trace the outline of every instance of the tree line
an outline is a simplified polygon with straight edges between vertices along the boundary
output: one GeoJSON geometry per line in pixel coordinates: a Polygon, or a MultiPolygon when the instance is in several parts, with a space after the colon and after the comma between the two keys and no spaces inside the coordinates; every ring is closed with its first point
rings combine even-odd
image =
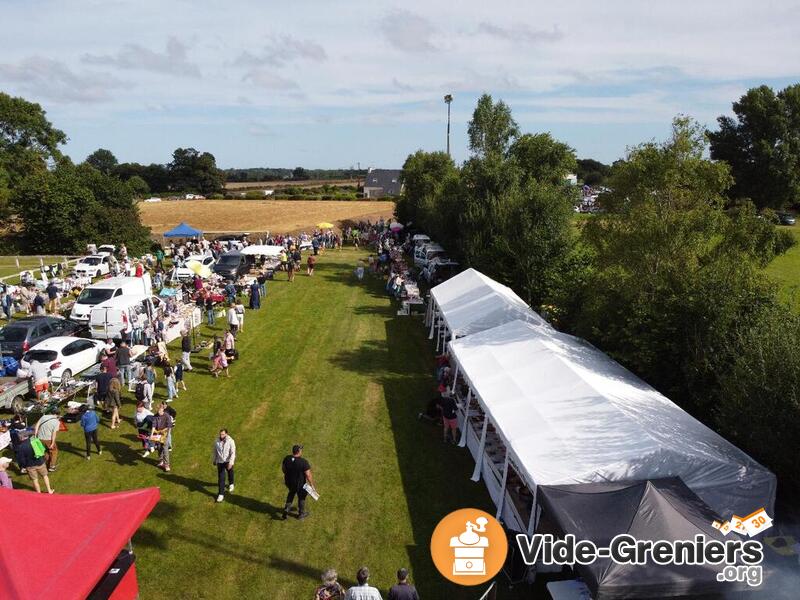
{"type": "MultiPolygon", "coordinates": [[[[521,133],[508,105],[485,95],[479,100],[468,129],[471,158],[457,166],[446,153],[418,151],[407,158],[403,168],[404,193],[396,205],[398,219],[428,233],[465,265],[477,268],[513,288],[536,309],[544,312],[559,328],[591,341],[687,410],[778,473],[784,484],[797,485],[795,457],[800,449],[800,317],[778,299],[776,286],[763,272],[764,265],[795,243],[790,233],[777,228],[758,209],[791,205],[800,199],[792,189],[791,168],[800,173],[800,161],[786,159],[793,149],[800,149],[800,121],[779,131],[779,139],[770,137],[777,131],[752,118],[752,105],[788,114],[798,108],[798,85],[773,95],[758,87],[733,106],[738,118],[720,117],[718,132],[709,132],[688,117],[675,118],[670,137],[662,142],[650,141],[630,149],[624,159],[615,162],[604,177],[610,190],[598,198],[604,212],[583,220],[573,216],[576,189],[564,183],[564,176],[578,167],[574,150],[546,133],[521,133]],[[753,180],[768,173],[783,183],[760,187],[753,180]]],[[[778,123],[791,123],[791,119],[775,117],[778,123]]]]}
{"type": "Polygon", "coordinates": [[[86,243],[125,243],[135,252],[142,252],[149,244],[150,230],[142,225],[135,204],[135,186],[88,163],[76,165],[60,152],[60,148],[67,140],[66,134],[51,124],[41,106],[0,92],[0,216],[5,224],[13,220],[12,232],[0,242],[5,250],[46,254],[76,253],[84,251],[86,243]]]}
{"type": "Polygon", "coordinates": [[[298,181],[313,180],[356,179],[365,177],[366,171],[354,168],[346,169],[309,169],[302,167],[297,167],[293,169],[283,168],[259,167],[255,168],[236,168],[226,169],[224,172],[227,182],[254,182],[267,181],[290,180],[298,181]]]}

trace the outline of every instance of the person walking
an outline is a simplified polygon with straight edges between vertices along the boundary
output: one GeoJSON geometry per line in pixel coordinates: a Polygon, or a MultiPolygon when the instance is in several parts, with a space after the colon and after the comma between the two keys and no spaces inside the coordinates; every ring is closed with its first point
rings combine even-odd
{"type": "Polygon", "coordinates": [[[33,302],[34,311],[37,316],[43,316],[46,314],[45,307],[45,300],[38,289],[37,290],[34,297],[33,302]]]}
{"type": "Polygon", "coordinates": [[[106,408],[111,411],[111,420],[110,429],[117,429],[121,421],[119,415],[119,409],[121,406],[121,383],[119,378],[112,378],[110,382],[106,398],[106,408]]]}
{"type": "Polygon", "coordinates": [[[356,576],[358,585],[350,587],[347,592],[345,598],[347,600],[382,600],[382,597],[377,588],[369,585],[369,580],[370,574],[369,570],[366,566],[362,566],[357,572],[356,576]]]}
{"type": "Polygon", "coordinates": [[[235,305],[235,309],[238,321],[238,331],[241,332],[243,331],[243,327],[245,315],[245,308],[241,301],[238,297],[235,305]]]}
{"type": "Polygon", "coordinates": [[[207,318],[207,325],[212,326],[215,324],[214,307],[214,302],[210,293],[205,296],[205,306],[207,318]]]}
{"type": "Polygon", "coordinates": [[[188,391],[184,379],[184,367],[182,362],[178,362],[174,368],[175,378],[176,398],[177,396],[177,392],[179,389],[183,391],[188,391]]]}
{"type": "Polygon", "coordinates": [[[186,371],[190,371],[193,369],[191,362],[192,343],[189,335],[189,331],[185,330],[181,332],[182,339],[181,340],[181,347],[182,355],[181,359],[183,367],[186,371]]]}
{"type": "Polygon", "coordinates": [[[59,295],[58,287],[53,280],[51,281],[46,288],[46,292],[48,297],[47,311],[51,314],[57,314],[58,308],[58,293],[59,295]]]}
{"type": "Polygon", "coordinates": [[[292,508],[295,496],[298,498],[298,519],[305,519],[310,513],[305,510],[305,503],[308,493],[304,487],[307,482],[314,489],[313,476],[310,463],[302,457],[303,445],[297,444],[292,447],[292,454],[285,457],[282,463],[282,471],[284,475],[284,482],[288,491],[283,512],[283,520],[287,519],[292,508]]]}
{"type": "Polygon", "coordinates": [[[226,316],[227,318],[227,323],[232,334],[235,337],[237,334],[239,326],[239,319],[234,305],[234,301],[231,301],[227,310],[226,316]]]}
{"type": "Polygon", "coordinates": [[[249,290],[250,292],[249,309],[260,309],[261,303],[261,294],[259,286],[256,280],[250,286],[249,290]]]}
{"type": "Polygon", "coordinates": [[[338,574],[335,569],[330,568],[322,573],[322,585],[317,588],[314,595],[314,600],[344,600],[346,592],[342,585],[337,582],[338,574]]]}
{"type": "Polygon", "coordinates": [[[166,472],[171,471],[170,462],[170,450],[168,436],[173,425],[173,419],[166,411],[166,403],[161,403],[158,407],[157,414],[153,417],[152,422],[151,438],[156,438],[156,443],[160,450],[160,461],[157,466],[161,468],[166,472]]]}
{"type": "Polygon", "coordinates": [[[387,598],[387,600],[419,600],[419,596],[414,586],[408,583],[408,570],[405,568],[400,568],[397,572],[397,579],[398,583],[390,588],[387,598]]]}
{"type": "Polygon", "coordinates": [[[443,440],[446,444],[448,440],[448,431],[451,435],[453,444],[458,444],[458,433],[457,404],[452,394],[445,391],[442,394],[438,402],[442,417],[443,429],[443,440]]]}
{"type": "Polygon", "coordinates": [[[101,363],[100,372],[95,379],[96,387],[96,391],[94,395],[95,403],[103,407],[107,407],[107,399],[110,383],[113,378],[108,372],[107,364],[101,363]]]}
{"type": "Polygon", "coordinates": [[[82,415],[80,420],[80,424],[84,432],[86,451],[86,460],[90,460],[90,456],[91,442],[95,445],[98,455],[102,454],[98,439],[98,429],[100,421],[99,417],[93,408],[89,406],[82,415]]]}
{"type": "Polygon", "coordinates": [[[164,360],[163,369],[167,390],[167,398],[166,402],[169,403],[178,397],[176,386],[175,370],[170,361],[169,358],[164,360]]]}
{"type": "Polygon", "coordinates": [[[41,493],[39,479],[43,479],[48,493],[53,494],[54,490],[51,486],[45,461],[45,457],[43,453],[37,456],[37,451],[34,449],[32,441],[27,430],[19,430],[18,435],[19,443],[16,449],[16,462],[23,471],[28,474],[37,493],[41,493]]]}
{"type": "Polygon", "coordinates": [[[47,470],[51,472],[57,471],[58,463],[58,447],[56,441],[57,434],[60,428],[59,410],[57,406],[52,408],[48,414],[43,415],[37,422],[34,429],[34,435],[44,444],[46,451],[46,460],[47,470]]]}
{"type": "Polygon", "coordinates": [[[123,387],[131,381],[131,359],[130,348],[127,340],[123,337],[116,352],[116,364],[117,364],[120,381],[123,387]]]}
{"type": "Polygon", "coordinates": [[[296,268],[297,264],[294,259],[293,255],[288,258],[286,265],[287,269],[287,277],[289,282],[293,282],[296,268]]]}
{"type": "Polygon", "coordinates": [[[316,255],[312,254],[307,257],[307,276],[313,276],[315,266],[317,259],[316,255]]]}
{"type": "Polygon", "coordinates": [[[212,463],[217,467],[218,481],[218,495],[215,502],[221,502],[224,500],[226,476],[228,483],[228,492],[234,492],[234,466],[236,458],[236,447],[234,439],[229,435],[227,429],[223,428],[219,432],[218,438],[215,440],[212,452],[212,463]]]}

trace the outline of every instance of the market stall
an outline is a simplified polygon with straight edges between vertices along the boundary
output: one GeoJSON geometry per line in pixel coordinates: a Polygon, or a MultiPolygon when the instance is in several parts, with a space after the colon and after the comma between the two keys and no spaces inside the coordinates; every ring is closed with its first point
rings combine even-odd
{"type": "Polygon", "coordinates": [[[454,339],[476,333],[515,320],[521,320],[549,329],[550,325],[539,315],[532,310],[513,290],[470,268],[431,289],[430,300],[426,317],[426,323],[430,328],[430,340],[436,335],[438,350],[448,338],[454,339]]]}
{"type": "Polygon", "coordinates": [[[196,229],[184,222],[181,222],[178,226],[162,234],[164,238],[179,238],[186,239],[199,238],[204,233],[200,230],[196,229]]]}
{"type": "Polygon", "coordinates": [[[462,425],[461,445],[469,447],[476,460],[475,481],[483,477],[499,512],[512,529],[532,532],[536,521],[529,508],[535,504],[536,486],[611,481],[627,481],[678,476],[713,509],[727,519],[733,514],[748,514],[762,506],[771,513],[775,502],[776,477],[768,470],[590,344],[579,339],[529,322],[515,321],[450,342],[449,347],[455,366],[456,383],[452,388],[462,401],[460,420],[462,425]]]}
{"type": "MultiPolygon", "coordinates": [[[[726,537],[711,525],[719,517],[677,477],[624,483],[607,482],[560,486],[539,486],[538,503],[542,510],[542,521],[553,527],[560,537],[570,534],[579,540],[588,540],[600,548],[608,548],[615,535],[628,534],[639,540],[663,541],[694,540],[697,535],[724,543],[726,537]]],[[[576,564],[575,568],[595,600],[605,600],[715,595],[748,590],[746,582],[717,582],[720,566],[702,561],[698,564],[656,564],[651,558],[643,564],[622,564],[613,562],[610,558],[600,558],[588,565],[576,564]]]]}
{"type": "Polygon", "coordinates": [[[2,597],[11,600],[34,598],[41,600],[74,600],[110,598],[117,600],[133,600],[139,596],[134,556],[130,548],[130,540],[159,500],[159,488],[147,488],[139,490],[91,495],[41,494],[18,490],[4,490],[0,495],[0,510],[4,524],[0,531],[0,588],[2,597]],[[46,551],[42,552],[42,545],[30,540],[46,540],[46,551]]]}

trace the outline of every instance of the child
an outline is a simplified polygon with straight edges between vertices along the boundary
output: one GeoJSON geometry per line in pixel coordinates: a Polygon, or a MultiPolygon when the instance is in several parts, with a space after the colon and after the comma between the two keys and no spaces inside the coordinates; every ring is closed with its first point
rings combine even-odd
{"type": "Polygon", "coordinates": [[[12,461],[13,460],[7,457],[0,457],[0,488],[13,489],[13,486],[11,480],[6,471],[12,461]]]}
{"type": "Polygon", "coordinates": [[[184,371],[184,366],[182,362],[178,362],[176,365],[174,370],[175,374],[175,380],[176,392],[178,388],[179,388],[186,392],[187,390],[183,377],[184,371]]]}

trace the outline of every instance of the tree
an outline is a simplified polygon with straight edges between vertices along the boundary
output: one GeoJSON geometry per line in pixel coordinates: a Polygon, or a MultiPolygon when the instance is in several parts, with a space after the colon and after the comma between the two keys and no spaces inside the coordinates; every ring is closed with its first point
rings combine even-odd
{"type": "Polygon", "coordinates": [[[309,178],[307,171],[302,167],[297,166],[292,172],[292,179],[297,180],[308,180],[309,178]]]}
{"type": "Polygon", "coordinates": [[[519,135],[519,128],[512,116],[510,108],[501,100],[496,103],[493,102],[491,95],[483,94],[479,99],[468,128],[469,145],[473,153],[479,156],[486,156],[492,154],[504,155],[507,151],[511,141],[519,135]]]}
{"type": "Polygon", "coordinates": [[[86,158],[85,162],[106,175],[112,174],[117,166],[118,162],[113,153],[109,150],[100,148],[86,158]]]}
{"type": "Polygon", "coordinates": [[[596,160],[592,159],[578,159],[576,173],[578,180],[589,186],[596,186],[605,184],[607,177],[610,175],[611,167],[596,160]]]}
{"type": "Polygon", "coordinates": [[[127,183],[136,198],[142,198],[150,193],[150,187],[144,179],[137,175],[132,176],[128,181],[127,179],[127,183]]]}
{"type": "Polygon", "coordinates": [[[167,167],[173,190],[195,191],[205,194],[209,194],[222,191],[224,187],[224,173],[216,167],[216,162],[214,156],[207,152],[200,153],[195,148],[177,148],[173,154],[173,160],[167,167]]]}
{"type": "Polygon", "coordinates": [[[766,232],[753,225],[758,220],[752,207],[743,206],[739,214],[731,217],[722,210],[726,192],[731,182],[728,165],[705,159],[706,144],[701,127],[687,118],[676,118],[671,138],[662,144],[646,142],[630,151],[626,159],[615,165],[609,183],[611,192],[600,197],[606,211],[585,224],[582,239],[592,253],[592,267],[574,294],[582,302],[567,319],[570,329],[589,339],[689,410],[710,420],[713,407],[713,392],[719,387],[719,365],[732,358],[721,354],[721,349],[736,327],[747,327],[762,310],[774,302],[774,291],[761,272],[764,257],[759,247],[766,232]]]}
{"type": "Polygon", "coordinates": [[[557,141],[548,133],[540,133],[538,134],[525,134],[515,140],[509,150],[509,155],[514,158],[522,169],[526,177],[543,183],[546,182],[555,185],[564,184],[566,175],[575,172],[577,167],[575,152],[569,145],[557,141]]]}
{"type": "Polygon", "coordinates": [[[728,162],[735,182],[729,193],[732,199],[750,198],[758,208],[770,207],[779,209],[800,202],[800,84],[796,84],[776,93],[766,85],[751,89],[732,105],[736,117],[722,116],[718,118],[719,130],[715,132],[709,131],[712,159],[728,162]]]}
{"type": "Polygon", "coordinates": [[[6,172],[3,177],[7,182],[7,189],[12,189],[25,177],[37,169],[44,169],[48,161],[61,157],[59,146],[66,142],[67,138],[64,132],[53,127],[40,105],[0,92],[0,169],[6,172]]]}
{"type": "Polygon", "coordinates": [[[429,214],[436,212],[430,209],[436,202],[448,178],[457,176],[457,169],[451,157],[444,152],[426,152],[419,150],[407,157],[402,169],[401,178],[403,185],[403,193],[396,203],[395,214],[401,223],[413,223],[420,226],[420,219],[427,210],[429,214]]]}

